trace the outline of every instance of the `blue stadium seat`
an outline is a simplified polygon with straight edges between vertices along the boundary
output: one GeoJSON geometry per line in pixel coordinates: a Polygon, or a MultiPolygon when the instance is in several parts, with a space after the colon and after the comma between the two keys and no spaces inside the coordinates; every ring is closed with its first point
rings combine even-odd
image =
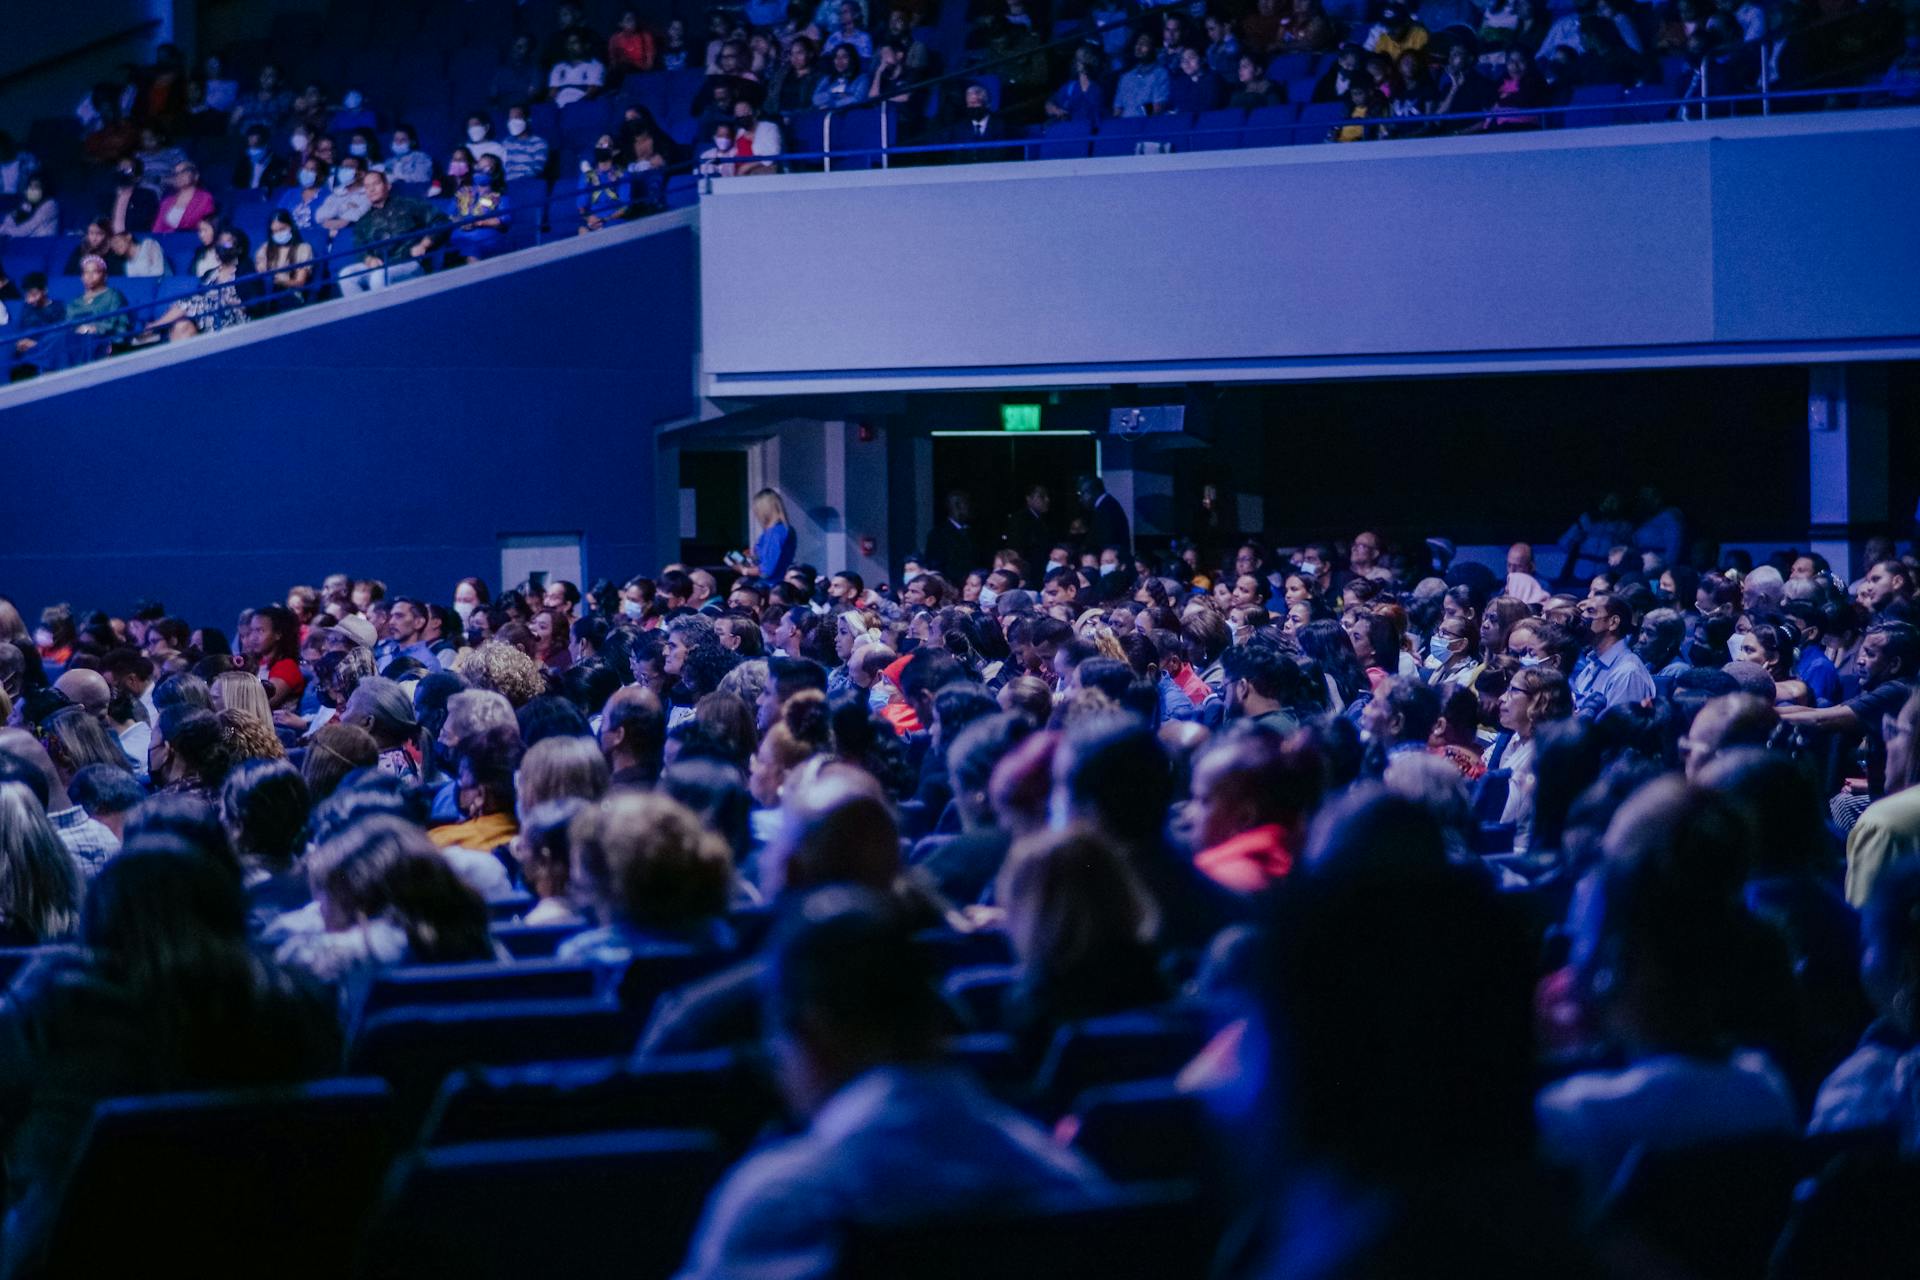
{"type": "Polygon", "coordinates": [[[374,1016],[362,1025],[349,1054],[355,1073],[383,1076],[395,1086],[403,1114],[417,1118],[449,1072],[471,1065],[513,1065],[536,1061],[611,1057],[630,1048],[637,1033],[632,1021],[611,999],[585,999],[444,1005],[398,1009],[374,1016]]]}
{"type": "Polygon", "coordinates": [[[1075,1101],[1072,1144],[1118,1183],[1162,1183],[1198,1178],[1206,1163],[1206,1122],[1203,1106],[1196,1095],[1177,1089],[1171,1080],[1153,1080],[1105,1086],[1090,1090],[1075,1101]]]}
{"type": "MultiPolygon", "coordinates": [[[[1671,118],[1676,108],[1669,106],[1630,105],[1614,113],[1614,122],[1623,124],[1634,123],[1658,122],[1671,118]]],[[[1622,100],[1629,104],[1642,104],[1669,101],[1676,95],[1664,84],[1647,84],[1626,87],[1622,100]]]]}
{"type": "Polygon", "coordinates": [[[636,954],[619,978],[617,992],[620,1002],[636,1026],[643,1025],[660,997],[672,991],[709,977],[736,962],[737,953],[717,949],[661,946],[636,954]]]}
{"type": "Polygon", "coordinates": [[[943,994],[967,1027],[980,1032],[993,1032],[1002,1029],[1005,999],[1017,980],[1019,969],[1006,965],[970,966],[950,972],[943,983],[943,994]]]}
{"type": "Polygon", "coordinates": [[[147,308],[151,307],[157,297],[157,287],[155,278],[130,277],[112,278],[111,285],[119,291],[126,300],[129,306],[147,308]]]}
{"type": "Polygon", "coordinates": [[[1242,143],[1247,114],[1242,108],[1229,107],[1203,113],[1195,118],[1193,132],[1186,142],[1185,149],[1199,151],[1237,149],[1242,143]]]}
{"type": "Polygon", "coordinates": [[[1000,108],[1003,90],[1003,81],[1001,77],[993,74],[980,74],[969,77],[972,82],[980,85],[987,92],[990,106],[996,110],[1000,108]]]}
{"type": "Polygon", "coordinates": [[[370,985],[361,1009],[361,1017],[371,1017],[391,1009],[416,1006],[524,1000],[563,999],[594,996],[596,989],[596,971],[590,966],[546,959],[507,963],[460,964],[402,967],[382,974],[370,985]]]}
{"type": "Polygon", "coordinates": [[[1257,108],[1248,114],[1245,129],[1241,136],[1241,144],[1246,147],[1258,147],[1292,145],[1297,139],[1297,133],[1291,126],[1298,116],[1299,108],[1292,103],[1257,108]]]}
{"type": "Polygon", "coordinates": [[[47,293],[53,299],[63,303],[70,303],[79,298],[84,291],[84,285],[81,277],[77,275],[53,274],[48,277],[47,293]]]}
{"type": "Polygon", "coordinates": [[[626,1129],[682,1128],[714,1133],[730,1151],[743,1148],[780,1114],[780,1103],[754,1052],[720,1051],[594,1062],[544,1063],[521,1067],[484,1069],[458,1073],[446,1081],[421,1129],[420,1143],[430,1146],[626,1129]]]}
{"type": "Polygon", "coordinates": [[[630,75],[624,83],[622,91],[629,101],[645,107],[657,118],[667,113],[668,93],[671,82],[667,74],[660,71],[630,75]]]}
{"type": "Polygon", "coordinates": [[[1092,152],[1093,156],[1107,156],[1130,155],[1134,153],[1147,123],[1146,118],[1130,117],[1118,117],[1102,121],[1099,132],[1093,139],[1092,152]]]}
{"type": "Polygon", "coordinates": [[[967,1069],[996,1095],[1017,1106],[1027,1104],[1032,1078],[1031,1068],[1012,1036],[997,1032],[963,1034],[952,1037],[947,1042],[947,1057],[967,1069]]]}
{"type": "Polygon", "coordinates": [[[1576,109],[1558,114],[1563,127],[1574,128],[1589,127],[1612,124],[1618,113],[1600,108],[1623,100],[1622,86],[1594,84],[1575,86],[1567,105],[1576,109]]]}
{"type": "MultiPolygon", "coordinates": [[[[494,926],[491,931],[494,942],[503,948],[516,960],[550,958],[564,940],[581,931],[584,926],[577,924],[553,925],[529,925],[514,923],[494,926]]],[[[515,230],[519,229],[536,219],[517,217],[515,230]]],[[[514,201],[516,211],[523,207],[517,197],[514,201]]]]}
{"type": "Polygon", "coordinates": [[[878,150],[882,141],[878,111],[868,107],[834,112],[827,132],[833,167],[836,171],[879,168],[878,150]]]}
{"type": "Polygon", "coordinates": [[[1268,78],[1277,83],[1290,83],[1299,80],[1309,80],[1315,77],[1315,57],[1309,53],[1284,53],[1273,56],[1267,67],[1268,78]]]}
{"type": "Polygon", "coordinates": [[[567,1276],[575,1280],[664,1280],[677,1269],[709,1192],[725,1168],[725,1157],[713,1136],[691,1132],[627,1131],[570,1137],[466,1144],[425,1150],[400,1165],[369,1234],[360,1275],[370,1280],[417,1280],[422,1276],[567,1276]]]}
{"type": "Polygon", "coordinates": [[[670,210],[691,207],[699,202],[699,181],[694,175],[682,173],[670,176],[665,187],[665,207],[670,210]]]}
{"type": "MultiPolygon", "coordinates": [[[[824,151],[825,112],[809,111],[792,115],[787,118],[785,125],[787,152],[797,154],[816,154],[824,151]]],[[[820,162],[816,159],[798,162],[796,167],[807,168],[818,168],[820,162]]]]}
{"type": "Polygon", "coordinates": [[[1348,118],[1348,104],[1336,102],[1309,103],[1300,109],[1299,126],[1295,134],[1297,141],[1303,143],[1318,143],[1326,140],[1328,129],[1348,118]]]}
{"type": "Polygon", "coordinates": [[[1012,964],[1014,959],[1010,940],[1005,933],[992,929],[983,929],[965,933],[947,929],[927,929],[915,934],[915,943],[931,957],[936,967],[944,973],[970,967],[1012,964]]]}
{"type": "Polygon", "coordinates": [[[177,276],[192,276],[192,262],[200,247],[197,234],[193,232],[172,232],[156,236],[173,274],[177,276]]]}
{"type": "Polygon", "coordinates": [[[107,1100],[96,1107],[52,1228],[44,1275],[102,1276],[145,1271],[176,1273],[213,1268],[272,1257],[275,1274],[334,1279],[349,1273],[358,1225],[373,1204],[392,1150],[392,1099],[386,1086],[378,1080],[341,1079],[282,1089],[163,1095],[107,1100]]]}
{"type": "Polygon", "coordinates": [[[6,988],[35,959],[44,954],[52,954],[57,948],[12,947],[0,949],[0,989],[6,988]]]}
{"type": "Polygon", "coordinates": [[[1060,1029],[1035,1079],[1035,1102],[1048,1115],[1062,1114],[1082,1092],[1098,1085],[1167,1077],[1176,1074],[1204,1045],[1208,1034],[1201,1019],[1167,1010],[1153,1010],[1098,1018],[1060,1029]]]}
{"type": "Polygon", "coordinates": [[[155,295],[157,301],[165,302],[194,293],[198,287],[198,281],[188,273],[177,273],[159,278],[156,283],[155,295]]]}
{"type": "Polygon", "coordinates": [[[664,89],[667,107],[670,113],[677,116],[690,115],[693,101],[704,83],[705,75],[699,67],[688,67],[680,70],[663,72],[666,82],[664,89]]]}
{"type": "Polygon", "coordinates": [[[1314,91],[1318,84],[1318,76],[1306,76],[1285,81],[1286,101],[1297,108],[1312,102],[1314,91]]]}

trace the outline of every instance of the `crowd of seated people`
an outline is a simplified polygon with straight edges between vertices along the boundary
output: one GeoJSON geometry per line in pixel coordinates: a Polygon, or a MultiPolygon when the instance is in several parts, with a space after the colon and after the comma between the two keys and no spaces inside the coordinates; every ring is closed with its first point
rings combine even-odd
{"type": "MultiPolygon", "coordinates": [[[[1223,1275],[1354,1268],[1404,1275],[1415,1259],[1641,1275],[1626,1258],[1697,1266],[1701,1244],[1646,1207],[1661,1159],[1796,1160],[1805,1216],[1756,1192],[1742,1210],[1809,1275],[1831,1274],[1829,1248],[1911,1248],[1911,1216],[1891,1212],[1821,1235],[1825,1160],[1882,1160],[1891,1187],[1920,1151],[1920,645],[1914,560],[1881,539],[1853,566],[1805,552],[1697,557],[1671,504],[1603,500],[1551,550],[1515,543],[1499,568],[1458,558],[1447,539],[1135,545],[1122,507],[1090,476],[1068,521],[1038,485],[1004,523],[977,521],[963,494],[893,588],[802,564],[778,493],[755,498],[764,532],[751,554],[600,584],[457,582],[426,599],[339,574],[226,620],[51,604],[29,622],[0,598],[0,934],[26,963],[0,1003],[0,1139],[8,1154],[7,1266],[51,1248],[63,1177],[91,1105],[105,1098],[420,1068],[375,1052],[412,975],[580,976],[570,1016],[614,1027],[643,1069],[747,1052],[779,1097],[684,1245],[686,1276],[829,1275],[850,1233],[942,1218],[1089,1211],[1172,1159],[1193,1177],[1223,1275]],[[1151,1114],[1096,1086],[1143,1079],[1160,1091],[1151,1114]]],[[[500,1061],[559,1056],[534,1041],[500,1061]]]]}
{"type": "Polygon", "coordinates": [[[1656,98],[1879,83],[1874,101],[1915,101],[1914,21],[1880,0],[1840,7],[1682,0],[1675,6],[1582,0],[1565,11],[1524,0],[1390,4],[1330,17],[1318,0],[1269,0],[1197,10],[1111,3],[1051,14],[1025,0],[869,7],[864,0],[712,11],[702,37],[640,9],[606,10],[607,36],[576,1],[551,8],[498,6],[500,23],[481,23],[487,5],[460,6],[401,43],[407,73],[375,91],[321,39],[314,48],[259,48],[248,66],[215,54],[192,66],[175,45],[85,95],[71,120],[27,148],[0,132],[0,286],[15,377],[82,362],[127,346],[208,333],[338,292],[352,294],[533,242],[538,230],[591,232],[668,206],[670,173],[728,177],[776,172],[782,153],[817,151],[826,141],[819,113],[880,100],[891,104],[891,144],[964,146],[931,159],[1008,159],[1022,150],[987,146],[1046,124],[1095,132],[1108,120],[1165,117],[1168,129],[1191,130],[1209,113],[1304,105],[1317,128],[1280,124],[1260,135],[1275,143],[1540,128],[1542,112],[1593,86],[1654,86],[1656,98]],[[84,232],[82,243],[50,260],[33,242],[84,232]],[[332,79],[295,71],[324,62],[332,79]],[[208,296],[177,303],[199,283],[208,296]]]}

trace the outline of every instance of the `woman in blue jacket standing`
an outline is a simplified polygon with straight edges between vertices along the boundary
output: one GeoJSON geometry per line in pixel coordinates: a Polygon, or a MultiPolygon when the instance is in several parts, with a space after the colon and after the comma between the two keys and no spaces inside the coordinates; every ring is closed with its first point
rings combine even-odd
{"type": "Polygon", "coordinates": [[[781,581],[793,562],[795,554],[795,534],[789,523],[783,500],[773,488],[766,488],[755,494],[751,510],[763,529],[744,568],[750,573],[774,583],[781,581]]]}

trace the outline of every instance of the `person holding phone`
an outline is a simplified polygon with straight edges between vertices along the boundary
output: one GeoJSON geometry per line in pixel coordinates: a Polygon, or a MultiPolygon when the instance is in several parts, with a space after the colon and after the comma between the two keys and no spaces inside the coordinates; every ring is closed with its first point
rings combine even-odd
{"type": "Polygon", "coordinates": [[[741,567],[750,574],[774,582],[781,581],[795,558],[795,535],[789,523],[782,498],[773,488],[764,488],[752,499],[752,512],[762,529],[752,551],[744,556],[741,567]]]}

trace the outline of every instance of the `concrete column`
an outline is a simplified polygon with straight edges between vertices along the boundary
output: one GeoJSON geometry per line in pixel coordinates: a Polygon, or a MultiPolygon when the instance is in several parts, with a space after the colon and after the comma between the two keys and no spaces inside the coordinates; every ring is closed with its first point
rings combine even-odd
{"type": "Polygon", "coordinates": [[[1883,365],[1859,363],[1812,366],[1809,371],[1808,411],[1810,548],[1826,557],[1843,581],[1864,569],[1857,558],[1866,539],[1883,531],[1889,517],[1887,373],[1883,365]]]}

